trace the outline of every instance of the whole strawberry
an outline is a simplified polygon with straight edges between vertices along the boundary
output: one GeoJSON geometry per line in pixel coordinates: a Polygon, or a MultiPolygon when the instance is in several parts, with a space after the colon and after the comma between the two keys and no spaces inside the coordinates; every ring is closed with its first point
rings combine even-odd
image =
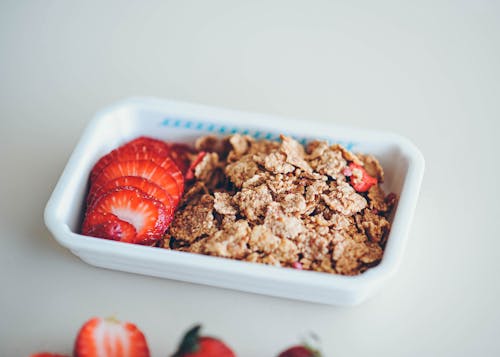
{"type": "Polygon", "coordinates": [[[321,357],[321,353],[317,350],[310,348],[312,347],[302,345],[298,345],[289,348],[278,355],[278,357],[321,357]]]}
{"type": "Polygon", "coordinates": [[[204,336],[200,336],[199,332],[202,326],[198,325],[191,329],[185,334],[181,343],[176,353],[171,357],[234,357],[236,356],[230,348],[220,340],[216,338],[204,336]]]}
{"type": "Polygon", "coordinates": [[[81,328],[77,336],[74,347],[74,357],[149,357],[150,355],[146,339],[141,331],[134,324],[127,322],[121,322],[113,318],[106,319],[95,317],[86,322],[81,328]]]}

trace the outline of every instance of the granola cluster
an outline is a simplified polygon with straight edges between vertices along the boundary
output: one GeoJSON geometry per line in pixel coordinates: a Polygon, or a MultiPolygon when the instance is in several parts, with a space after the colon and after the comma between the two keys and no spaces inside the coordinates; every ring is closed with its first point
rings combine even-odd
{"type": "Polygon", "coordinates": [[[386,196],[378,184],[371,186],[367,192],[359,193],[350,184],[348,176],[350,162],[362,166],[369,175],[377,179],[379,183],[383,181],[383,171],[377,160],[371,155],[356,155],[339,145],[330,146],[325,141],[312,141],[305,147],[290,137],[282,136],[280,142],[259,140],[237,134],[222,139],[212,136],[200,137],[196,143],[196,149],[206,153],[194,170],[194,181],[185,194],[162,244],[164,248],[274,265],[346,275],[356,275],[377,264],[381,260],[390,225],[388,217],[395,203],[395,195],[386,196]]]}

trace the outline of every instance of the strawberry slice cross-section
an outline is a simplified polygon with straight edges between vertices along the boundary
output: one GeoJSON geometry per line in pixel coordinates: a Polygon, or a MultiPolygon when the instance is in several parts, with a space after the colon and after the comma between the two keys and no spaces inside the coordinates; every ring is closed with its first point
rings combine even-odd
{"type": "Polygon", "coordinates": [[[125,242],[134,243],[137,235],[135,227],[131,224],[118,218],[117,216],[111,213],[90,211],[86,216],[82,226],[82,234],[90,236],[125,242]]]}
{"type": "MultiPolygon", "coordinates": [[[[119,187],[110,191],[98,199],[87,214],[89,218],[93,214],[111,214],[115,216],[120,220],[128,223],[134,227],[136,232],[136,236],[131,243],[150,245],[161,239],[168,226],[172,219],[172,213],[168,211],[162,203],[145,194],[138,189],[130,187],[119,187]]],[[[87,222],[87,218],[82,226],[87,229],[81,231],[84,234],[92,230],[92,222],[87,222]]],[[[111,237],[100,237],[103,238],[114,239],[111,237]]]]}
{"type": "Polygon", "coordinates": [[[146,338],[136,325],[128,322],[121,322],[112,317],[106,319],[95,317],[86,322],[81,328],[75,340],[73,357],[149,357],[150,353],[146,338]]]}
{"type": "Polygon", "coordinates": [[[167,155],[170,150],[170,145],[163,141],[149,137],[141,136],[129,142],[121,147],[132,147],[137,148],[143,151],[154,151],[162,155],[167,155]]]}
{"type": "Polygon", "coordinates": [[[159,186],[172,196],[175,206],[178,202],[182,193],[183,187],[179,187],[177,182],[170,172],[148,160],[129,160],[127,161],[114,161],[103,169],[92,184],[94,190],[97,190],[101,187],[105,186],[108,181],[116,179],[123,176],[136,176],[144,178],[159,186]]]}
{"type": "Polygon", "coordinates": [[[94,166],[91,172],[90,177],[91,183],[94,183],[106,167],[115,162],[136,161],[148,160],[163,168],[174,178],[178,185],[180,193],[182,193],[184,186],[184,181],[182,173],[175,162],[169,155],[167,151],[168,147],[165,143],[158,142],[157,145],[163,144],[164,148],[162,149],[158,149],[154,146],[143,144],[139,144],[135,140],[111,152],[100,159],[94,166]]]}
{"type": "Polygon", "coordinates": [[[158,158],[163,158],[168,157],[169,151],[169,146],[162,141],[146,137],[140,137],[123,145],[100,158],[93,168],[90,175],[91,183],[102,169],[108,165],[113,161],[125,156],[130,157],[126,160],[137,159],[151,159],[152,155],[158,158]]]}
{"type": "Polygon", "coordinates": [[[121,176],[119,177],[108,181],[102,186],[93,185],[90,190],[87,200],[87,207],[92,207],[93,203],[100,197],[107,192],[118,187],[131,187],[136,188],[148,195],[156,199],[164,204],[169,214],[173,214],[175,202],[171,195],[166,191],[156,184],[142,177],[136,176],[121,176]]]}

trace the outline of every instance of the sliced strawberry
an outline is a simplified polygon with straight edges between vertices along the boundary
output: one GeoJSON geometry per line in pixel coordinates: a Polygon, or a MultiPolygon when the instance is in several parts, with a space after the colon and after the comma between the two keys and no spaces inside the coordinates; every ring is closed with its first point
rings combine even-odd
{"type": "Polygon", "coordinates": [[[128,322],[121,322],[113,318],[106,319],[95,317],[86,322],[81,328],[76,338],[74,349],[74,357],[150,357],[149,348],[144,334],[140,331],[136,325],[128,322]]]}
{"type": "MultiPolygon", "coordinates": [[[[126,151],[130,156],[130,152],[137,153],[138,157],[135,159],[150,159],[149,155],[159,156],[162,158],[168,157],[169,147],[166,143],[156,139],[145,137],[140,137],[123,145],[104,156],[95,164],[91,172],[90,177],[91,183],[102,170],[119,156],[121,156],[122,151],[126,151]]],[[[125,160],[130,160],[134,158],[130,158],[125,160]]]]}
{"type": "Polygon", "coordinates": [[[181,182],[182,175],[186,170],[189,165],[189,153],[194,153],[194,150],[187,145],[183,144],[168,144],[159,140],[147,137],[140,137],[123,146],[124,150],[126,147],[145,152],[156,152],[161,158],[170,157],[174,162],[169,162],[168,166],[175,166],[175,168],[167,168],[164,163],[161,163],[156,160],[153,161],[171,172],[172,176],[177,180],[182,192],[184,183],[183,180],[181,182]],[[179,171],[178,173],[174,171],[179,171]]]}
{"type": "Polygon", "coordinates": [[[156,163],[160,166],[166,170],[173,177],[177,184],[179,191],[179,195],[182,195],[184,191],[184,176],[173,160],[169,156],[167,159],[166,157],[163,161],[156,163]]]}
{"type": "Polygon", "coordinates": [[[166,143],[160,140],[149,137],[142,136],[135,139],[129,142],[122,146],[123,147],[127,146],[141,148],[142,150],[153,151],[163,155],[167,155],[169,151],[169,145],[166,143]]]}
{"type": "Polygon", "coordinates": [[[181,192],[183,191],[184,182],[182,173],[172,159],[165,153],[159,153],[145,146],[127,144],[125,146],[115,150],[106,155],[99,160],[91,171],[90,178],[91,183],[95,182],[98,177],[103,170],[105,168],[113,162],[121,162],[135,160],[150,160],[170,173],[176,181],[181,192]]]}
{"type": "Polygon", "coordinates": [[[92,207],[91,213],[109,213],[113,214],[123,221],[127,222],[134,226],[137,233],[134,242],[140,244],[152,244],[162,237],[172,219],[172,214],[169,215],[163,203],[148,196],[139,190],[134,188],[128,188],[120,187],[109,191],[98,199],[92,207]]]}
{"type": "Polygon", "coordinates": [[[148,180],[142,177],[134,176],[122,176],[115,179],[108,181],[102,186],[93,185],[89,193],[86,206],[91,207],[95,200],[108,191],[118,187],[133,187],[156,199],[164,204],[169,214],[173,214],[175,203],[171,195],[159,186],[148,180]]]}
{"type": "MultiPolygon", "coordinates": [[[[145,178],[159,186],[172,196],[176,206],[178,202],[183,189],[178,186],[177,182],[170,173],[170,172],[148,160],[131,160],[127,161],[114,161],[104,168],[94,181],[93,186],[97,186],[92,190],[96,190],[103,186],[105,186],[107,182],[122,176],[136,176],[145,178]]],[[[179,173],[183,182],[182,174],[179,173]]]]}
{"type": "MultiPolygon", "coordinates": [[[[136,192],[145,198],[151,199],[151,200],[159,203],[163,211],[164,209],[165,219],[165,224],[168,226],[171,222],[173,218],[175,205],[174,207],[173,200],[166,192],[168,202],[167,200],[168,207],[162,202],[151,195],[133,186],[117,186],[107,191],[104,195],[108,192],[118,191],[125,190],[134,191],[136,192]]],[[[161,188],[159,189],[164,191],[161,188]]]]}
{"type": "Polygon", "coordinates": [[[120,219],[115,215],[110,213],[90,211],[86,216],[82,226],[82,234],[84,235],[107,239],[131,243],[134,243],[136,239],[136,230],[133,225],[120,219]]]}

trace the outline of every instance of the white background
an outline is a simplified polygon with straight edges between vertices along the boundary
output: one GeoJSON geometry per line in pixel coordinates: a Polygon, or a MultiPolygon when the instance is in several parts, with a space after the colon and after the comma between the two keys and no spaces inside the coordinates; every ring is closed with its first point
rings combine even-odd
{"type": "Polygon", "coordinates": [[[137,323],[147,336],[154,357],[171,354],[182,332],[197,321],[205,324],[205,332],[222,337],[242,356],[272,356],[310,330],[321,336],[325,356],[500,356],[500,233],[498,140],[500,113],[500,3],[495,1],[345,1],[255,1],[251,2],[219,1],[81,1],[1,1],[0,12],[0,356],[24,356],[39,349],[70,353],[77,329],[88,317],[113,315],[137,323]],[[311,121],[324,121],[393,131],[410,138],[423,152],[427,165],[422,190],[403,263],[398,273],[375,298],[355,308],[340,308],[304,303],[99,269],[84,263],[56,243],[43,225],[42,210],[84,126],[97,109],[130,95],[148,95],[301,118],[311,121]]]}

